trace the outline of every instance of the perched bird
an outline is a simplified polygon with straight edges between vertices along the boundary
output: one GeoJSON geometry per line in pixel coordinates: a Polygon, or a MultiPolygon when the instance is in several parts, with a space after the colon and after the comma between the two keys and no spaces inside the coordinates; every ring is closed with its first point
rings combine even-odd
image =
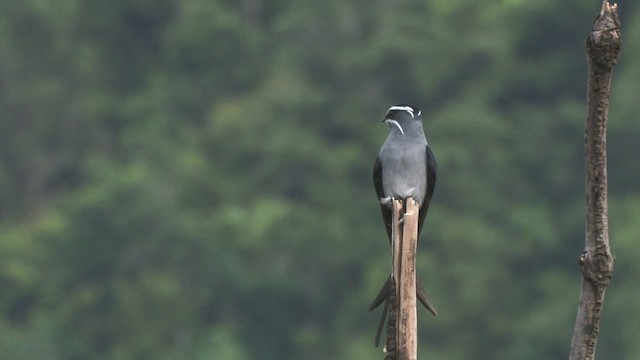
{"type": "MultiPolygon", "coordinates": [[[[414,106],[405,104],[400,104],[390,107],[383,121],[390,127],[390,133],[374,163],[373,180],[376,192],[379,200],[384,223],[389,240],[391,242],[392,224],[393,200],[411,197],[419,204],[418,238],[419,237],[435,186],[437,167],[435,158],[427,142],[424,132],[422,123],[421,110],[414,106]]],[[[385,321],[389,303],[388,293],[391,283],[389,278],[386,282],[369,308],[369,312],[376,308],[385,300],[385,304],[374,344],[378,346],[383,325],[385,321]]],[[[416,279],[416,291],[418,300],[436,317],[437,312],[429,300],[421,284],[416,279]]]]}

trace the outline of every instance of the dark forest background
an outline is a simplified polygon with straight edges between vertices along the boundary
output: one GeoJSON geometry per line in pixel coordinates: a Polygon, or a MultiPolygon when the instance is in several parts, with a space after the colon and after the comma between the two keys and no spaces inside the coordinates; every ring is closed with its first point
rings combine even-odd
{"type": "MultiPolygon", "coordinates": [[[[383,353],[372,345],[379,314],[365,311],[389,272],[389,249],[371,180],[372,164],[389,131],[381,121],[390,104],[407,101],[422,107],[427,138],[439,162],[438,184],[419,247],[418,271],[441,315],[435,319],[419,309],[420,355],[425,358],[448,360],[477,359],[565,359],[569,352],[581,281],[577,260],[584,243],[583,133],[585,112],[586,63],[583,45],[601,1],[341,0],[55,0],[0,0],[0,346],[3,359],[100,360],[235,359],[383,359],[383,353]]],[[[601,359],[640,359],[640,164],[640,66],[640,6],[635,2],[621,1],[623,54],[615,71],[609,121],[610,220],[612,249],[618,260],[605,303],[598,353],[601,359]]]]}

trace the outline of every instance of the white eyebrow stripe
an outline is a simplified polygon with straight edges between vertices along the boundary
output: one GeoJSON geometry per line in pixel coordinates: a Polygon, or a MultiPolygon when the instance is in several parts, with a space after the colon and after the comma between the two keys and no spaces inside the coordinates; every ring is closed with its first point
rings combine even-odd
{"type": "Polygon", "coordinates": [[[409,113],[413,119],[414,117],[414,111],[411,107],[407,106],[393,106],[388,110],[390,111],[397,110],[401,111],[405,111],[409,113]]]}
{"type": "Polygon", "coordinates": [[[386,122],[390,123],[397,127],[400,131],[403,136],[404,136],[404,132],[400,124],[395,120],[390,119],[386,119],[386,122]]]}

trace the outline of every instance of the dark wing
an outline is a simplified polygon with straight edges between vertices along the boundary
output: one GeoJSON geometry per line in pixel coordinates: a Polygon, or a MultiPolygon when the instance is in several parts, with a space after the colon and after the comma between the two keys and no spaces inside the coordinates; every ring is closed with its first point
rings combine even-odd
{"type": "MultiPolygon", "coordinates": [[[[420,234],[426,215],[428,211],[430,202],[435,188],[437,171],[437,165],[435,157],[429,146],[427,144],[426,149],[427,188],[426,195],[419,212],[419,221],[418,234],[420,234]]],[[[391,219],[391,213],[389,216],[391,219]]]]}
{"type": "MultiPolygon", "coordinates": [[[[426,195],[419,213],[419,234],[423,224],[435,186],[436,178],[437,166],[434,155],[427,145],[426,150],[427,158],[426,162],[427,172],[427,190],[426,195]]],[[[368,311],[371,311],[377,307],[384,301],[385,303],[377,331],[375,342],[376,347],[379,345],[382,329],[387,316],[390,301],[389,296],[391,281],[390,277],[385,283],[380,291],[370,306],[368,311]]],[[[378,199],[384,198],[384,193],[382,183],[382,165],[378,156],[374,162],[373,176],[373,180],[378,199]]],[[[429,300],[420,282],[416,278],[417,292],[417,298],[433,315],[437,316],[437,312],[432,304],[429,300]]],[[[391,242],[392,222],[392,209],[384,205],[380,204],[383,219],[390,243],[391,242]]]]}
{"type": "MultiPolygon", "coordinates": [[[[373,173],[373,180],[378,199],[386,197],[384,195],[382,181],[382,165],[380,161],[379,157],[377,157],[374,164],[373,173]]],[[[380,204],[381,210],[386,231],[388,235],[389,241],[391,241],[392,221],[392,209],[384,205],[380,204]]]]}
{"type": "MultiPolygon", "coordinates": [[[[371,311],[381,304],[384,300],[385,303],[376,334],[375,345],[378,347],[383,326],[386,319],[389,306],[389,296],[390,279],[387,280],[369,308],[369,311],[371,311]]],[[[382,182],[382,165],[378,156],[374,162],[373,175],[373,180],[378,200],[385,197],[384,194],[382,182]]],[[[380,204],[382,214],[385,228],[390,242],[391,242],[392,220],[392,210],[385,206],[380,204]]]]}

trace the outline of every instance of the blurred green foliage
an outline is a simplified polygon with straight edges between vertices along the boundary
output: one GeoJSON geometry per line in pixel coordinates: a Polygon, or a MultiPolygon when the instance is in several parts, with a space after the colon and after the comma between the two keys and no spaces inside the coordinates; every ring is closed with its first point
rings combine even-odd
{"type": "MultiPolygon", "coordinates": [[[[365,311],[389,271],[389,251],[371,181],[372,163],[389,130],[379,122],[390,104],[412,102],[423,108],[427,137],[439,161],[439,180],[419,252],[418,269],[441,315],[434,319],[420,309],[420,354],[436,359],[562,359],[568,355],[581,282],[577,262],[584,236],[583,142],[586,72],[583,42],[600,7],[600,1],[401,1],[123,0],[0,0],[0,347],[5,359],[155,359],[372,359],[384,357],[372,344],[378,317],[365,311]]],[[[634,305],[640,294],[639,191],[637,96],[640,92],[640,6],[621,1],[624,51],[614,76],[609,141],[611,240],[617,264],[606,302],[598,350],[601,359],[639,359],[640,309],[634,305]]]]}

